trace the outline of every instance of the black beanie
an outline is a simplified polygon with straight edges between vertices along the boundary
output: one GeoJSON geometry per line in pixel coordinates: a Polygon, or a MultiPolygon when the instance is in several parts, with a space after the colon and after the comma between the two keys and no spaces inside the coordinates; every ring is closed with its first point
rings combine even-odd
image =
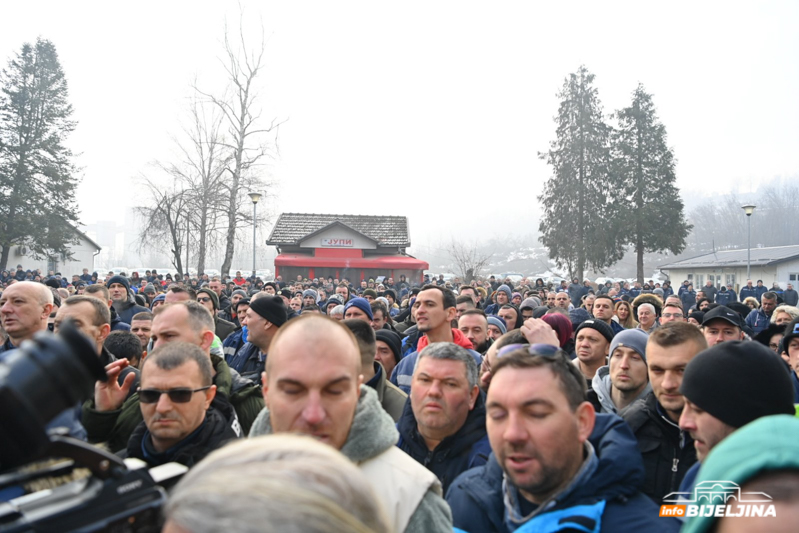
{"type": "Polygon", "coordinates": [[[130,285],[128,279],[123,276],[119,275],[115,275],[110,278],[106,283],[106,287],[110,287],[112,284],[117,283],[121,284],[126,287],[127,291],[130,292],[130,285]]]}
{"type": "Polygon", "coordinates": [[[609,343],[611,343],[615,335],[610,326],[602,320],[592,318],[582,322],[575,331],[575,338],[581,329],[590,328],[595,330],[601,334],[609,343]]]}
{"type": "Polygon", "coordinates": [[[263,318],[278,327],[282,326],[287,320],[287,312],[281,296],[267,296],[258,298],[250,302],[250,309],[255,312],[263,318]]]}
{"type": "Polygon", "coordinates": [[[376,340],[382,341],[386,343],[388,347],[392,350],[396,363],[399,363],[401,356],[401,340],[399,335],[393,331],[386,329],[380,329],[375,332],[376,340]]]}
{"type": "Polygon", "coordinates": [[[762,344],[752,341],[732,341],[720,343],[700,353],[689,362],[685,369],[680,391],[688,400],[721,421],[735,428],[739,428],[761,417],[780,414],[796,414],[793,403],[794,391],[789,372],[781,358],[762,344]]]}

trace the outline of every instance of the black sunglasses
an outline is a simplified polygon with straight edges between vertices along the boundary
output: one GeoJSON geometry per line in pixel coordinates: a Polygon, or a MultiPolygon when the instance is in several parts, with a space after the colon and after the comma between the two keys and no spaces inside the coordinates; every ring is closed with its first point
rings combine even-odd
{"type": "Polygon", "coordinates": [[[166,390],[152,389],[138,389],[139,399],[140,403],[150,404],[158,402],[162,394],[167,394],[173,403],[187,403],[192,399],[192,395],[197,392],[206,390],[210,388],[210,386],[206,386],[198,389],[178,388],[166,390]]]}

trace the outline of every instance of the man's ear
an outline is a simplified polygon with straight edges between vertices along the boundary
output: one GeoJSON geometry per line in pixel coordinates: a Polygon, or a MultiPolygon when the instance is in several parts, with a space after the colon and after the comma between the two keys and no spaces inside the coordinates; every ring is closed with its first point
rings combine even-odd
{"type": "Polygon", "coordinates": [[[200,347],[205,351],[209,351],[214,341],[215,335],[214,331],[206,330],[202,334],[202,343],[200,347]]]}
{"type": "Polygon", "coordinates": [[[217,389],[216,385],[212,385],[210,388],[205,391],[206,398],[205,399],[205,410],[207,410],[208,409],[216,394],[217,389]]]}
{"type": "Polygon", "coordinates": [[[266,372],[265,371],[261,373],[262,384],[262,393],[264,400],[265,401],[266,401],[268,390],[268,376],[266,372]]]}
{"type": "Polygon", "coordinates": [[[578,438],[581,443],[586,441],[589,437],[594,429],[596,413],[592,404],[586,401],[581,403],[576,409],[576,413],[578,425],[578,438]]]}
{"type": "Polygon", "coordinates": [[[477,397],[479,396],[480,390],[479,386],[475,385],[472,389],[470,393],[469,405],[469,409],[470,411],[474,408],[476,401],[477,397]]]}

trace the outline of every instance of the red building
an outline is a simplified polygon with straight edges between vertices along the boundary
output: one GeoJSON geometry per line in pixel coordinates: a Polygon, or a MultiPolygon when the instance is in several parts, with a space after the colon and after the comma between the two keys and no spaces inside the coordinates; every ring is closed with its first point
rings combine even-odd
{"type": "Polygon", "coordinates": [[[299,275],[309,278],[345,278],[352,282],[381,276],[392,277],[397,281],[403,274],[409,282],[421,282],[424,270],[429,269],[429,264],[404,253],[410,245],[407,217],[290,213],[280,215],[266,244],[278,247],[278,255],[275,260],[275,276],[280,275],[286,280],[294,279],[299,275]]]}

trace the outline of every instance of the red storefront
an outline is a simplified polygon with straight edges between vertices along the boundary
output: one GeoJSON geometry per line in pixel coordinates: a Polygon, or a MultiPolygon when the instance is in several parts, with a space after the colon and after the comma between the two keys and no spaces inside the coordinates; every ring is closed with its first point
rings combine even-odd
{"type": "Polygon", "coordinates": [[[352,282],[383,276],[399,279],[402,274],[412,283],[422,282],[424,270],[430,269],[428,264],[409,255],[404,251],[410,244],[407,218],[396,216],[373,216],[284,213],[278,219],[266,244],[277,247],[279,255],[275,258],[275,275],[281,275],[285,281],[300,275],[307,278],[322,277],[345,278],[352,282]]]}

